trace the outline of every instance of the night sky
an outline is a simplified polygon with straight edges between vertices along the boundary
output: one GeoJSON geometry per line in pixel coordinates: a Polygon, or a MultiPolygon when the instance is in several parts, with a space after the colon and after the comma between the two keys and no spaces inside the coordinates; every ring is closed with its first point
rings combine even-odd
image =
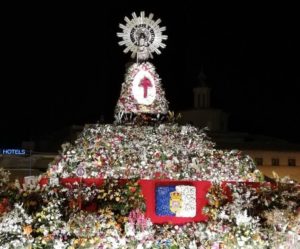
{"type": "Polygon", "coordinates": [[[18,147],[22,141],[45,139],[54,133],[74,124],[95,123],[104,117],[106,122],[113,121],[113,111],[119,94],[125,71],[125,65],[130,59],[130,55],[122,53],[123,47],[118,46],[119,39],[115,33],[121,31],[117,23],[124,23],[124,16],[130,17],[133,11],[145,10],[147,15],[153,11],[154,19],[162,18],[162,26],[167,26],[167,48],[152,60],[161,78],[171,109],[176,112],[193,106],[192,88],[197,84],[197,79],[202,64],[212,91],[212,106],[221,109],[230,114],[229,125],[231,131],[239,131],[272,136],[300,143],[299,86],[300,82],[299,65],[299,20],[288,12],[284,15],[267,11],[244,14],[244,10],[220,15],[213,10],[191,4],[175,5],[171,9],[167,7],[156,7],[144,4],[126,6],[113,2],[110,7],[80,6],[15,6],[7,9],[8,16],[3,23],[2,37],[4,57],[2,56],[0,147],[18,147]]]}

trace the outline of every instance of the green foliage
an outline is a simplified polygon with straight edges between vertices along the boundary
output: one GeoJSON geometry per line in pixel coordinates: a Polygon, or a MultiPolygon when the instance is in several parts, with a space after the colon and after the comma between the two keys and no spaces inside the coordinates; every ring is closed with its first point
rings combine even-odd
{"type": "Polygon", "coordinates": [[[106,208],[108,207],[114,212],[123,216],[127,216],[131,210],[138,208],[145,211],[145,205],[141,190],[137,180],[135,179],[130,179],[125,181],[112,179],[107,179],[104,184],[100,188],[99,193],[97,197],[99,206],[102,208],[106,208]]]}

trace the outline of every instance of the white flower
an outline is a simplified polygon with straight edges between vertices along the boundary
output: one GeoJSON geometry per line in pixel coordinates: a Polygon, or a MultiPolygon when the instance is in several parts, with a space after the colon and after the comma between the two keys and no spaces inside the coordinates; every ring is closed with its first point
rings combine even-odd
{"type": "Polygon", "coordinates": [[[238,239],[237,242],[240,247],[243,247],[245,245],[245,241],[240,239],[238,239]]]}
{"type": "Polygon", "coordinates": [[[147,238],[148,232],[144,231],[145,232],[140,232],[136,234],[135,233],[135,237],[138,241],[142,241],[146,236],[147,238]]]}
{"type": "Polygon", "coordinates": [[[143,245],[142,244],[138,244],[137,249],[143,249],[143,245]]]}
{"type": "Polygon", "coordinates": [[[247,225],[252,219],[252,217],[247,215],[247,210],[243,210],[245,211],[242,213],[238,213],[235,215],[236,223],[238,226],[243,225],[247,225]]]}
{"type": "Polygon", "coordinates": [[[128,222],[125,226],[126,237],[127,236],[134,236],[135,234],[135,232],[133,226],[131,226],[128,222]]]}
{"type": "Polygon", "coordinates": [[[151,240],[147,241],[145,246],[147,247],[145,248],[152,248],[153,242],[154,241],[149,241],[151,240]]]}
{"type": "Polygon", "coordinates": [[[219,215],[220,220],[221,219],[228,220],[229,218],[229,217],[225,212],[225,210],[222,210],[219,215]]]}
{"type": "Polygon", "coordinates": [[[54,240],[54,246],[53,244],[54,248],[55,249],[63,249],[67,248],[68,245],[64,244],[61,240],[54,240]]]}
{"type": "Polygon", "coordinates": [[[189,247],[187,248],[192,249],[197,249],[197,246],[195,240],[194,240],[189,243],[189,247]]]}

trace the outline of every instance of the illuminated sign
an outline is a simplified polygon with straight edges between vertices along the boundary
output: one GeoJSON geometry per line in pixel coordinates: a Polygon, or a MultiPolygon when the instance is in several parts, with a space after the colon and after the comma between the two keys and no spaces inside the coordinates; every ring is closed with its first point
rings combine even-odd
{"type": "Polygon", "coordinates": [[[0,154],[5,155],[26,155],[26,150],[24,149],[0,149],[0,154]]]}

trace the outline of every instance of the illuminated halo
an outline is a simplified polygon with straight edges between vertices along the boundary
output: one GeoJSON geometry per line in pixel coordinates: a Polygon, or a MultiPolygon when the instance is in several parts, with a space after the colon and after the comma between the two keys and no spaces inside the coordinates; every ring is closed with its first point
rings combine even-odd
{"type": "Polygon", "coordinates": [[[145,12],[141,10],[139,18],[134,11],[132,14],[133,19],[132,17],[131,21],[128,17],[123,18],[125,19],[127,25],[119,24],[119,26],[123,31],[117,34],[118,38],[119,37],[123,39],[118,44],[121,46],[125,45],[126,47],[123,52],[125,53],[132,52],[131,57],[134,58],[136,57],[139,51],[140,46],[139,45],[139,40],[142,35],[145,42],[145,48],[146,46],[150,57],[152,57],[152,53],[154,52],[158,54],[162,54],[159,48],[165,48],[166,46],[162,41],[167,39],[167,35],[163,35],[162,32],[166,30],[166,27],[159,27],[161,20],[159,19],[155,21],[153,18],[154,15],[150,12],[149,17],[145,17],[145,12]]]}

